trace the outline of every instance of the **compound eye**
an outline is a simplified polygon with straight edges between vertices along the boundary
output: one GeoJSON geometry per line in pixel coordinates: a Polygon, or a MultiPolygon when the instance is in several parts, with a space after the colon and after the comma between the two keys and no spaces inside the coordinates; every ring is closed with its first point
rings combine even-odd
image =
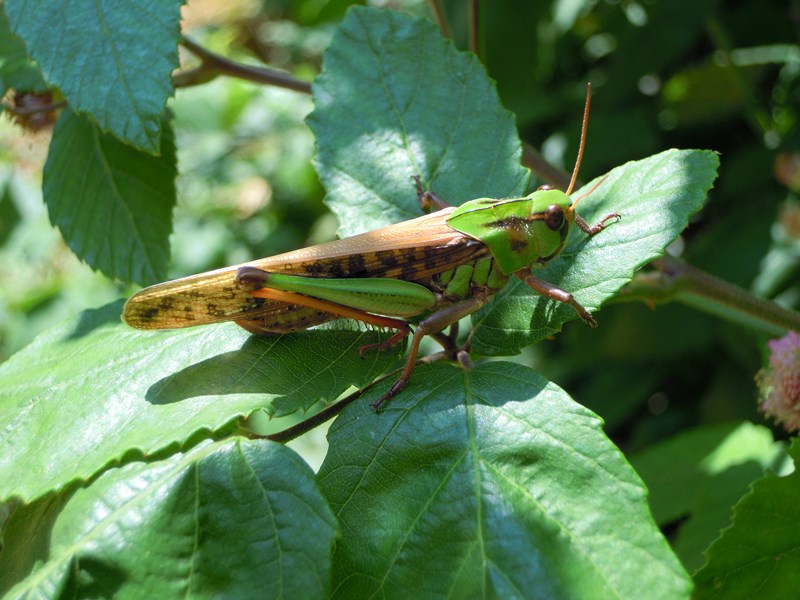
{"type": "Polygon", "coordinates": [[[544,213],[544,218],[545,222],[550,229],[554,231],[559,231],[563,226],[565,219],[564,211],[562,207],[554,204],[549,206],[544,213]]]}
{"type": "Polygon", "coordinates": [[[537,191],[546,191],[553,190],[556,188],[552,185],[548,184],[543,184],[537,188],[537,191]]]}

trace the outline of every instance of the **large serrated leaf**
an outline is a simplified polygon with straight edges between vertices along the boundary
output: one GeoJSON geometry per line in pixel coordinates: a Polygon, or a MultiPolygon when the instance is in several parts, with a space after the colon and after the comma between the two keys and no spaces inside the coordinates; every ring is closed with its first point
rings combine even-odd
{"type": "MultiPolygon", "coordinates": [[[[691,215],[700,209],[715,178],[719,159],[715,152],[699,150],[669,150],[642,160],[630,162],[613,170],[601,179],[591,182],[574,194],[576,198],[600,184],[591,194],[580,202],[577,212],[590,223],[598,222],[604,215],[617,211],[621,218],[590,239],[576,227],[572,229],[564,250],[543,268],[533,270],[536,276],[569,292],[588,310],[594,311],[631,279],[638,268],[662,255],[666,246],[674,240],[686,226],[691,215]]],[[[568,305],[541,297],[517,280],[496,296],[490,304],[472,318],[475,329],[472,347],[481,354],[504,355],[517,353],[523,347],[557,333],[565,322],[576,318],[576,312],[568,305]]]]}
{"type": "Polygon", "coordinates": [[[365,401],[347,408],[333,425],[329,433],[330,449],[317,479],[339,520],[344,534],[334,554],[335,598],[363,597],[468,598],[476,597],[587,598],[679,598],[688,596],[690,581],[650,517],[644,486],[616,448],[604,435],[598,417],[572,401],[563,391],[525,367],[493,361],[468,372],[446,365],[419,368],[409,387],[376,416],[365,401]]]}
{"type": "Polygon", "coordinates": [[[695,574],[696,599],[712,598],[743,599],[755,598],[774,600],[794,597],[800,585],[800,553],[797,548],[800,537],[800,522],[797,513],[800,502],[800,472],[796,471],[800,456],[800,442],[795,437],[789,452],[795,463],[795,470],[791,475],[780,477],[770,474],[753,484],[750,492],[733,507],[733,523],[707,551],[708,563],[695,574]]]}
{"type": "Polygon", "coordinates": [[[166,122],[162,130],[161,157],[155,157],[140,151],[99,130],[97,125],[84,116],[65,110],[56,124],[44,170],[43,195],[48,208],[51,222],[58,227],[73,252],[92,267],[115,279],[147,285],[166,278],[170,256],[169,237],[172,227],[172,210],[175,204],[176,155],[171,125],[166,122]]]}
{"type": "Polygon", "coordinates": [[[13,576],[19,581],[6,597],[136,597],[167,598],[205,597],[320,598],[327,592],[331,571],[331,548],[338,532],[334,517],[315,484],[312,470],[292,451],[272,442],[237,439],[207,444],[152,464],[136,463],[108,471],[89,486],[78,491],[62,504],[45,501],[19,508],[6,527],[5,552],[0,559],[0,594],[7,591],[13,576]],[[18,559],[35,537],[46,542],[21,565],[18,559]]]}
{"type": "Polygon", "coordinates": [[[375,333],[332,329],[279,337],[252,337],[232,324],[165,332],[137,332],[120,323],[121,303],[115,303],[49,330],[0,367],[0,410],[5,417],[0,432],[0,501],[16,495],[27,501],[95,475],[105,466],[133,452],[149,455],[184,443],[202,430],[219,435],[236,419],[261,409],[279,416],[308,408],[319,400],[331,401],[352,385],[363,385],[383,370],[396,355],[390,352],[371,352],[359,359],[358,347],[378,341],[375,333]]]}
{"type": "Polygon", "coordinates": [[[91,114],[103,131],[110,131],[118,138],[152,154],[158,154],[161,141],[161,116],[168,98],[173,92],[171,73],[178,65],[177,43],[180,36],[180,8],[182,0],[155,1],[151,0],[117,0],[113,2],[84,2],[77,0],[5,0],[4,5],[14,32],[24,40],[28,52],[38,63],[48,82],[60,89],[74,110],[91,114]]]}
{"type": "Polygon", "coordinates": [[[420,215],[411,175],[419,175],[428,186],[459,202],[482,196],[497,197],[520,195],[526,190],[529,174],[519,163],[521,152],[513,115],[500,105],[495,87],[474,55],[457,51],[429,21],[418,20],[390,11],[354,7],[348,12],[325,53],[323,71],[314,83],[315,110],[307,120],[317,139],[316,167],[328,193],[327,202],[340,219],[342,235],[350,235],[420,215]]]}
{"type": "Polygon", "coordinates": [[[9,22],[2,5],[0,5],[0,95],[4,95],[8,89],[14,89],[26,92],[40,92],[45,90],[47,86],[36,65],[30,60],[20,39],[11,32],[9,22]]]}

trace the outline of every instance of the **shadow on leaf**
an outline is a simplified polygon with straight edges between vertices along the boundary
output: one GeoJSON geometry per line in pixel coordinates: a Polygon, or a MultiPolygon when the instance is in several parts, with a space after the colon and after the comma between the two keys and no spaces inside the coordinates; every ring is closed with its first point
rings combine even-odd
{"type": "Polygon", "coordinates": [[[249,337],[238,350],[221,353],[188,366],[157,381],[148,388],[145,398],[150,404],[163,405],[201,396],[258,394],[264,396],[266,403],[274,406],[276,402],[297,404],[297,408],[309,407],[319,400],[332,401],[350,385],[361,385],[383,371],[393,359],[394,354],[389,352],[370,354],[361,359],[358,352],[359,347],[381,339],[375,332],[347,332],[331,330],[316,330],[275,337],[249,337]]]}
{"type": "Polygon", "coordinates": [[[126,299],[120,299],[96,309],[88,309],[81,312],[79,316],[75,327],[69,334],[66,339],[73,340],[83,337],[91,333],[98,328],[111,324],[122,324],[121,318],[122,310],[126,299]]]}

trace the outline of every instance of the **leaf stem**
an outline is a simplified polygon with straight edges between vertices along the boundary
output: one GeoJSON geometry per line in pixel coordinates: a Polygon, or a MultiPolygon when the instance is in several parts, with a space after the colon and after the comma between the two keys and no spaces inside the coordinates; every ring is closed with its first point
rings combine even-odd
{"type": "MultiPolygon", "coordinates": [[[[267,439],[280,443],[286,443],[310,431],[336,416],[350,404],[358,399],[366,392],[387,379],[397,376],[403,369],[398,368],[374,380],[363,388],[358,390],[299,423],[273,434],[261,435],[250,431],[247,435],[252,439],[267,439]]],[[[438,361],[451,359],[447,352],[440,352],[421,358],[416,364],[430,364],[438,361]]],[[[462,364],[471,368],[471,363],[468,356],[464,357],[460,352],[456,359],[462,364]]],[[[457,335],[457,326],[455,332],[451,329],[450,335],[457,335]]],[[[438,340],[444,345],[444,341],[438,340]]]]}
{"type": "Polygon", "coordinates": [[[344,408],[359,398],[370,386],[356,391],[334,404],[329,406],[308,418],[294,425],[276,433],[267,435],[250,434],[250,438],[265,439],[280,443],[286,443],[310,431],[339,414],[344,408]]]}
{"type": "Polygon", "coordinates": [[[677,258],[667,255],[653,263],[659,270],[639,274],[621,291],[620,300],[626,301],[641,300],[651,304],[675,300],[708,313],[771,335],[783,335],[789,330],[800,331],[800,313],[785,308],[773,302],[757,296],[746,290],[694,267],[677,258]]]}
{"type": "Polygon", "coordinates": [[[173,75],[173,84],[177,87],[187,87],[206,83],[221,75],[227,75],[250,81],[281,87],[308,94],[312,93],[310,83],[297,79],[286,73],[270,68],[243,64],[231,60],[215,53],[185,37],[180,41],[183,46],[201,59],[201,63],[198,67],[181,71],[173,75]]]}
{"type": "Polygon", "coordinates": [[[335,417],[346,407],[358,399],[366,392],[379,383],[397,374],[401,369],[396,369],[373,381],[361,389],[356,391],[308,418],[294,425],[276,433],[267,435],[262,435],[251,432],[248,434],[251,439],[268,439],[280,443],[286,443],[312,430],[327,421],[335,417]]]}

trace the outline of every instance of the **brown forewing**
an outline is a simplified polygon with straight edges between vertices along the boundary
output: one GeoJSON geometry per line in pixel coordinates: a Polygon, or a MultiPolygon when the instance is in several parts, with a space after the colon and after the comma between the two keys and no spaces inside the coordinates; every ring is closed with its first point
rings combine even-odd
{"type": "Polygon", "coordinates": [[[164,283],[141,290],[126,303],[123,318],[131,326],[144,329],[178,328],[230,320],[257,321],[271,331],[293,331],[330,320],[333,316],[303,307],[252,297],[236,285],[235,278],[238,267],[248,265],[270,271],[329,278],[354,277],[387,277],[427,284],[432,276],[453,267],[488,255],[488,249],[483,244],[452,229],[445,222],[452,209],[448,209],[355,236],[164,283]]]}

